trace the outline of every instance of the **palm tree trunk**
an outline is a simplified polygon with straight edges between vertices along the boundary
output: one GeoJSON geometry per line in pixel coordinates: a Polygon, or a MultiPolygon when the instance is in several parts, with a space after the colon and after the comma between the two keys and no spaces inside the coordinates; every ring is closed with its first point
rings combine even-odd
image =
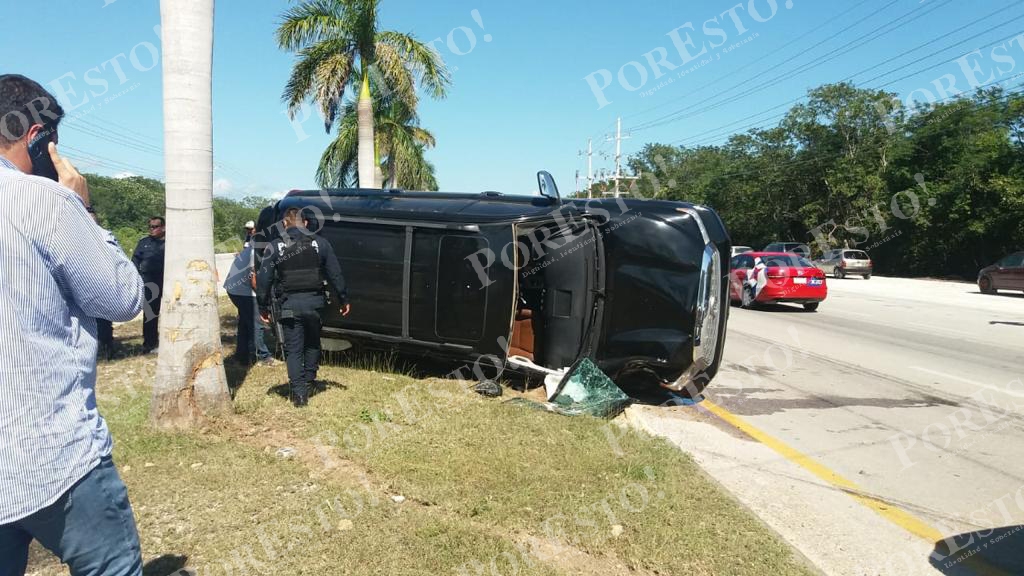
{"type": "Polygon", "coordinates": [[[369,75],[364,73],[362,87],[357,107],[358,123],[358,164],[359,184],[360,188],[380,188],[377,176],[379,171],[376,162],[373,108],[369,85],[369,75]]]}
{"type": "Polygon", "coordinates": [[[165,276],[160,323],[161,341],[150,416],[156,426],[166,429],[180,429],[194,426],[206,416],[230,411],[231,405],[223,363],[218,308],[218,285],[214,256],[212,196],[213,184],[212,129],[212,61],[214,0],[161,0],[163,59],[167,224],[165,276]]]}

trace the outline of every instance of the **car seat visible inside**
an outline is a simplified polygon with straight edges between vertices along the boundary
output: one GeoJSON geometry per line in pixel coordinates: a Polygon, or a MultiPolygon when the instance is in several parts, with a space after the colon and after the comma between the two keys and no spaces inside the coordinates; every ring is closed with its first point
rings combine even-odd
{"type": "Polygon", "coordinates": [[[518,355],[533,360],[535,347],[535,335],[533,325],[533,310],[526,308],[521,308],[517,310],[513,324],[512,335],[509,348],[509,355],[518,355]]]}

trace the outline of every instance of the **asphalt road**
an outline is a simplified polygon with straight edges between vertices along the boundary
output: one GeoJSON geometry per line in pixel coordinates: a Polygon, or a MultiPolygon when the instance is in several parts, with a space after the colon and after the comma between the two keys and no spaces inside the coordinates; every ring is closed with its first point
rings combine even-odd
{"type": "MultiPolygon", "coordinates": [[[[888,550],[924,561],[936,538],[980,531],[974,542],[982,543],[1024,523],[1024,294],[981,295],[972,284],[876,277],[828,281],[829,297],[814,314],[797,306],[779,305],[751,310],[731,308],[723,370],[706,392],[708,410],[700,405],[656,412],[640,409],[646,428],[674,440],[827,573],[846,574],[963,572],[931,560],[906,569],[886,560],[864,560],[865,550],[888,550]],[[845,499],[825,502],[834,496],[821,491],[830,486],[845,499]],[[772,455],[753,452],[750,443],[765,445],[772,455]],[[709,425],[731,434],[722,436],[705,430],[709,425]],[[788,497],[793,501],[782,507],[772,500],[788,497]],[[849,505],[872,510],[869,518],[849,505]],[[805,509],[789,519],[790,508],[805,509]],[[749,485],[760,482],[765,485],[754,491],[749,485]],[[823,532],[834,530],[832,542],[823,532]]],[[[1024,573],[1023,529],[1012,536],[1019,554],[993,542],[998,566],[1021,566],[995,573],[1024,573]]]]}

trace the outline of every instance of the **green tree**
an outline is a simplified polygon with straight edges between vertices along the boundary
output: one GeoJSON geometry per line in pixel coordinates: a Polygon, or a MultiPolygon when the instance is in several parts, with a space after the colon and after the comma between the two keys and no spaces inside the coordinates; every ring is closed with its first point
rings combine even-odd
{"type": "Polygon", "coordinates": [[[343,99],[347,90],[357,96],[357,170],[360,187],[381,188],[382,179],[375,149],[373,98],[393,98],[401,100],[414,111],[417,104],[417,85],[423,86],[433,98],[444,98],[451,81],[450,74],[439,53],[410,34],[380,30],[378,19],[379,0],[305,0],[285,12],[276,34],[278,44],[282,49],[297,53],[297,60],[283,94],[283,99],[293,114],[310,98],[318,105],[325,122],[325,129],[330,132],[343,108],[343,99]]]}
{"type": "MultiPolygon", "coordinates": [[[[425,158],[425,150],[435,145],[434,135],[419,126],[419,119],[414,109],[402,100],[395,98],[386,98],[374,109],[376,147],[381,157],[381,170],[386,176],[385,187],[424,190],[438,190],[434,168],[425,158]]],[[[357,183],[358,128],[355,114],[356,104],[350,101],[345,107],[339,123],[337,136],[324,153],[317,172],[317,179],[320,186],[327,188],[352,187],[357,183]]]]}
{"type": "Polygon", "coordinates": [[[630,160],[630,167],[646,176],[636,188],[642,196],[705,203],[719,210],[735,243],[760,248],[771,241],[786,240],[868,249],[880,274],[976,277],[977,270],[1009,252],[1024,248],[1024,95],[991,89],[906,111],[889,93],[836,83],[809,90],[807,101],[792,108],[777,126],[734,135],[721,145],[692,148],[650,144],[630,160]]]}
{"type": "MultiPolygon", "coordinates": [[[[148,221],[153,216],[163,216],[165,212],[165,185],[160,181],[141,177],[113,178],[88,173],[86,177],[90,185],[92,202],[101,225],[111,230],[126,253],[132,254],[138,241],[148,234],[148,221]]],[[[241,248],[244,235],[244,223],[250,220],[256,221],[261,210],[272,203],[271,199],[260,197],[248,197],[239,201],[218,197],[213,199],[214,223],[214,240],[218,252],[233,252],[241,248]]]]}

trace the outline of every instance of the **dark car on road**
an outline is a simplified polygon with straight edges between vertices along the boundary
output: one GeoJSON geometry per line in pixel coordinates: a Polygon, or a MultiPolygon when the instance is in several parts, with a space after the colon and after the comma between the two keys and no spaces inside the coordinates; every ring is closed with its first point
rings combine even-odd
{"type": "Polygon", "coordinates": [[[1003,258],[996,263],[981,270],[978,275],[978,285],[981,292],[987,294],[993,294],[1000,290],[1019,290],[1024,291],[1024,250],[1009,255],[1003,258]]]}
{"type": "Polygon", "coordinates": [[[524,356],[541,366],[559,370],[587,356],[614,380],[691,391],[703,389],[719,369],[727,323],[730,240],[719,216],[710,208],[679,202],[625,199],[562,200],[549,177],[544,177],[540,196],[513,196],[496,193],[466,194],[359,189],[294,191],[260,213],[258,243],[277,240],[283,211],[298,206],[317,216],[310,227],[333,244],[346,278],[353,312],[345,318],[333,309],[325,317],[321,338],[381,348],[490,365],[503,364],[509,355],[524,356]]]}

